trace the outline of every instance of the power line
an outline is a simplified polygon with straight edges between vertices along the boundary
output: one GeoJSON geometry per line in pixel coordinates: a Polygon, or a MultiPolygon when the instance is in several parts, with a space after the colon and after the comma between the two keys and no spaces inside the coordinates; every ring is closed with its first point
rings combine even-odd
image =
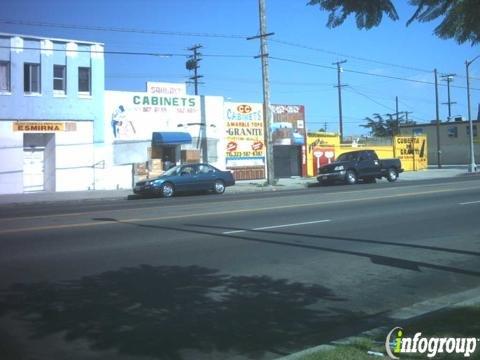
{"type": "Polygon", "coordinates": [[[382,107],[383,107],[388,110],[392,110],[395,111],[394,109],[388,106],[381,103],[367,95],[362,93],[354,88],[350,86],[347,90],[351,90],[355,93],[364,97],[376,104],[382,107]]]}
{"type": "MultiPolygon", "coordinates": [[[[357,74],[370,76],[390,79],[410,82],[423,84],[430,85],[435,85],[435,83],[421,80],[417,80],[408,78],[404,78],[396,76],[385,75],[365,72],[355,70],[343,69],[344,72],[348,72],[357,74]]],[[[335,70],[337,69],[335,67],[297,60],[285,58],[270,56],[270,58],[274,60],[292,63],[310,66],[328,69],[335,70]]],[[[465,89],[467,87],[458,86],[451,86],[452,88],[465,89]]],[[[474,90],[480,91],[480,89],[476,89],[474,90]]],[[[442,85],[445,86],[447,85],[442,85]]]]}
{"type": "MultiPolygon", "coordinates": [[[[150,35],[173,36],[196,37],[216,38],[237,39],[245,39],[249,35],[237,34],[207,33],[199,32],[166,31],[131,28],[108,27],[79,25],[33,21],[12,20],[4,19],[0,19],[1,24],[41,27],[84,30],[109,32],[132,33],[145,34],[150,35]]],[[[280,44],[328,54],[377,64],[409,70],[430,73],[431,70],[396,64],[358,56],[351,55],[334,51],[310,46],[292,42],[272,39],[271,41],[280,44]]],[[[480,78],[471,77],[471,79],[480,80],[480,78]]],[[[458,77],[464,78],[464,76],[459,75],[458,77]]]]}
{"type": "MultiPolygon", "coordinates": [[[[431,73],[432,70],[425,69],[391,63],[377,60],[369,58],[361,57],[324,49],[287,41],[281,40],[277,40],[273,39],[271,41],[276,43],[298,48],[320,52],[341,57],[344,57],[361,61],[366,62],[387,66],[399,68],[414,71],[427,73],[431,73]]],[[[458,75],[458,77],[467,78],[464,76],[458,75]]],[[[475,78],[476,80],[480,80],[480,78],[475,78]]]]}
{"type": "Polygon", "coordinates": [[[309,46],[296,43],[279,40],[271,40],[274,42],[281,44],[290,46],[324,53],[341,57],[345,57],[366,62],[374,63],[382,65],[400,68],[410,70],[430,73],[431,70],[422,69],[418,68],[390,63],[367,58],[350,55],[333,51],[309,46]]]}
{"type": "Polygon", "coordinates": [[[26,21],[14,20],[0,19],[0,23],[11,25],[33,26],[69,29],[75,29],[97,31],[131,33],[147,34],[152,35],[176,36],[222,38],[245,39],[248,35],[232,34],[204,33],[198,32],[163,31],[132,28],[103,27],[99,26],[92,26],[78,25],[54,23],[34,21],[26,21]]]}
{"type": "MultiPolygon", "coordinates": [[[[119,51],[101,50],[103,51],[95,50],[85,50],[51,49],[47,49],[50,51],[61,52],[94,53],[99,54],[122,55],[147,56],[164,57],[164,58],[173,57],[189,57],[191,54],[183,53],[168,53],[146,52],[119,51]]],[[[253,58],[253,56],[247,55],[216,54],[203,54],[202,52],[202,56],[207,57],[235,58],[253,58]]],[[[0,46],[0,48],[7,49],[20,50],[24,50],[47,51],[47,50],[33,47],[24,47],[4,46],[0,46]]]]}

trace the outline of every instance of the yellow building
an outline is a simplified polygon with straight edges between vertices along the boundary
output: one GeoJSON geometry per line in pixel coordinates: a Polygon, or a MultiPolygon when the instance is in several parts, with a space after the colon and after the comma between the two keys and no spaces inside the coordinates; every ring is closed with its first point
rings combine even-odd
{"type": "Polygon", "coordinates": [[[379,146],[368,146],[360,144],[340,144],[340,139],[339,134],[322,132],[307,133],[307,176],[316,176],[319,167],[327,164],[333,161],[342,153],[359,149],[374,150],[380,159],[385,158],[399,158],[402,162],[402,167],[406,171],[413,171],[425,169],[427,166],[427,150],[425,137],[394,137],[393,145],[379,146]]]}

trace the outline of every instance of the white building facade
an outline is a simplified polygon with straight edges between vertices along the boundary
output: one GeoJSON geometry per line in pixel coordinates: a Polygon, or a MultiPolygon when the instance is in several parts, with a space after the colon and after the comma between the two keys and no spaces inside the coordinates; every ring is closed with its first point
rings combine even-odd
{"type": "Polygon", "coordinates": [[[193,96],[186,93],[185,84],[157,83],[147,83],[147,91],[141,92],[105,91],[104,122],[105,141],[103,147],[97,150],[96,161],[103,165],[96,169],[95,179],[96,189],[131,188],[133,183],[141,176],[155,176],[165,168],[163,164],[167,158],[172,164],[191,161],[206,161],[219,168],[225,169],[225,128],[223,119],[224,97],[210,96],[193,96]],[[188,158],[188,154],[198,154],[197,158],[188,158]],[[159,162],[159,169],[155,162],[159,162]]]}
{"type": "Polygon", "coordinates": [[[0,193],[19,193],[35,191],[54,191],[85,190],[94,188],[95,144],[103,143],[103,113],[104,67],[103,44],[73,40],[55,39],[0,33],[0,193]]]}

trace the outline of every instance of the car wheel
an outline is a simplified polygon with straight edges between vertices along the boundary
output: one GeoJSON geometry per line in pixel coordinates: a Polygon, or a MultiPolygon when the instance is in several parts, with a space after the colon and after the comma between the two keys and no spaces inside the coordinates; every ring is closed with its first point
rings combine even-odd
{"type": "Polygon", "coordinates": [[[347,184],[352,185],[357,183],[357,175],[354,170],[349,170],[346,172],[345,179],[347,184]]]}
{"type": "Polygon", "coordinates": [[[225,183],[221,180],[216,180],[213,189],[215,194],[221,194],[225,192],[225,183]]]}
{"type": "Polygon", "coordinates": [[[393,182],[397,180],[398,178],[398,174],[396,170],[397,169],[391,168],[387,171],[387,175],[386,177],[389,182],[393,182]]]}
{"type": "Polygon", "coordinates": [[[175,192],[175,191],[174,187],[172,183],[167,182],[162,185],[161,192],[162,196],[168,198],[173,196],[175,192]]]}

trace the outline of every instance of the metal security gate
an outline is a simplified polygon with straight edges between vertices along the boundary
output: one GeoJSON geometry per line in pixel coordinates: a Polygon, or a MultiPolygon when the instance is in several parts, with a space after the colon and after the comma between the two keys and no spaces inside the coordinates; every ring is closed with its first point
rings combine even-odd
{"type": "Polygon", "coordinates": [[[274,164],[275,178],[286,178],[294,176],[301,176],[301,154],[301,146],[295,146],[279,145],[273,147],[274,160],[274,164]]]}
{"type": "Polygon", "coordinates": [[[32,148],[28,149],[24,149],[23,181],[24,192],[45,191],[44,177],[45,170],[44,157],[45,153],[44,148],[32,148]]]}

